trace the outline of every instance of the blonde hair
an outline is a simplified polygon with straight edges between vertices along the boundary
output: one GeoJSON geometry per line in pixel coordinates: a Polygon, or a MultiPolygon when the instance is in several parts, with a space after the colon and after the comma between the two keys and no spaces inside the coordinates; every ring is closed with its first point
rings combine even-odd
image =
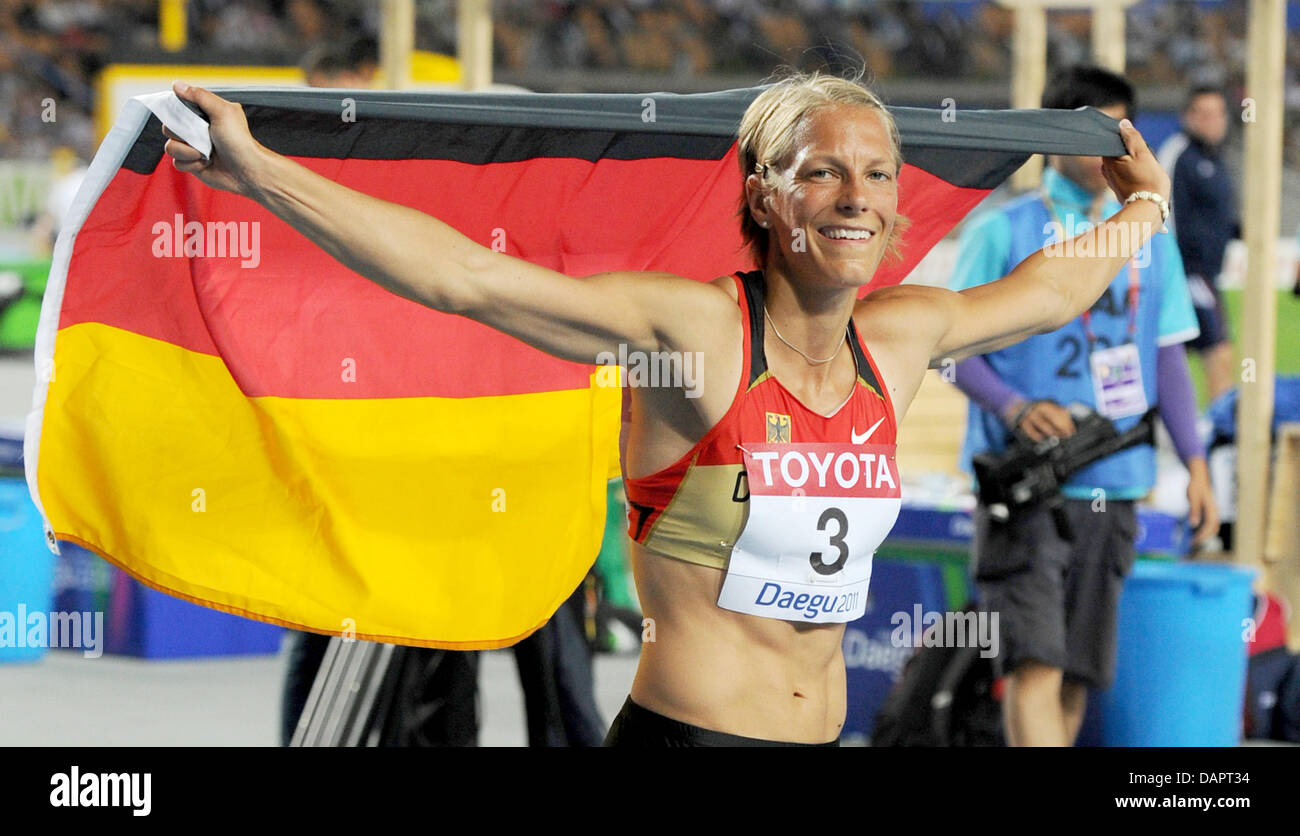
{"type": "MultiPolygon", "coordinates": [[[[759,267],[766,266],[770,232],[757,223],[750,212],[743,184],[751,173],[759,174],[766,190],[773,188],[776,169],[787,162],[795,150],[797,132],[803,119],[819,108],[844,104],[865,106],[880,113],[890,136],[895,174],[902,168],[901,138],[894,119],[878,96],[861,84],[860,78],[843,78],[816,72],[808,73],[789,71],[755,98],[743,115],[738,132],[738,155],[742,178],[742,189],[739,211],[742,237],[759,267]]],[[[901,241],[911,221],[899,214],[886,245],[885,260],[901,260],[901,241]]]]}

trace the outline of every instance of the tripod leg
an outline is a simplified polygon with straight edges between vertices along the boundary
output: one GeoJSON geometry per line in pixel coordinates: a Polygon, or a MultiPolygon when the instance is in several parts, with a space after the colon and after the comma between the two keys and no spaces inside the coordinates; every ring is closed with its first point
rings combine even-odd
{"type": "Polygon", "coordinates": [[[388,644],[378,645],[379,650],[366,674],[364,682],[358,693],[358,704],[344,745],[354,747],[372,747],[380,745],[382,727],[397,692],[402,670],[410,648],[388,644]]]}
{"type": "Polygon", "coordinates": [[[333,693],[336,689],[338,672],[342,664],[341,655],[346,653],[346,647],[338,637],[331,639],[315,675],[308,697],[299,716],[290,746],[297,747],[318,745],[319,731],[326,710],[326,706],[333,703],[333,693]]]}
{"type": "Polygon", "coordinates": [[[351,641],[336,637],[330,641],[290,745],[295,746],[358,746],[372,720],[376,697],[386,679],[394,649],[392,645],[351,641]]]}

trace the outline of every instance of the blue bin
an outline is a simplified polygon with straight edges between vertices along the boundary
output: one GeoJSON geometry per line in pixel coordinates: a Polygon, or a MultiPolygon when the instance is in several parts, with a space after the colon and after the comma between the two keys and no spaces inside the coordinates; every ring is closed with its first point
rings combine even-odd
{"type": "Polygon", "coordinates": [[[36,661],[44,655],[46,647],[26,647],[27,625],[18,621],[33,613],[47,614],[51,611],[54,556],[45,545],[41,516],[30,498],[26,483],[22,478],[0,478],[0,620],[7,623],[0,623],[0,663],[36,661]]]}
{"type": "Polygon", "coordinates": [[[1125,583],[1119,608],[1115,683],[1109,690],[1092,695],[1080,745],[1131,746],[1237,746],[1240,740],[1248,649],[1244,635],[1251,612],[1253,569],[1213,563],[1138,561],[1125,583]]]}

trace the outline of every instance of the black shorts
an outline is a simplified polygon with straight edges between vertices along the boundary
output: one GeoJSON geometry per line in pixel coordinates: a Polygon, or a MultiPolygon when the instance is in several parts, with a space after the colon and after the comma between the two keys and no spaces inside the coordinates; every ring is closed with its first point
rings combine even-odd
{"type": "Polygon", "coordinates": [[[1118,602],[1124,579],[1134,563],[1137,519],[1133,501],[1106,500],[1103,511],[1093,510],[1095,500],[1065,500],[1065,510],[1074,534],[1073,542],[1061,539],[1050,511],[1042,508],[1016,515],[1007,523],[994,524],[985,506],[977,506],[974,516],[975,533],[972,560],[982,609],[998,614],[999,652],[995,662],[1000,675],[1029,660],[1062,669],[1065,679],[1100,689],[1108,687],[1114,676],[1118,602]]]}
{"type": "Polygon", "coordinates": [[[656,748],[673,747],[839,747],[839,739],[821,744],[809,744],[753,738],[715,731],[674,720],[638,705],[628,697],[619,713],[614,720],[604,741],[606,747],[656,748]]]}
{"type": "Polygon", "coordinates": [[[1188,275],[1189,289],[1192,293],[1194,309],[1200,333],[1186,344],[1190,349],[1197,352],[1203,352],[1227,341],[1226,315],[1221,296],[1213,282],[1208,281],[1198,275],[1188,275]]]}

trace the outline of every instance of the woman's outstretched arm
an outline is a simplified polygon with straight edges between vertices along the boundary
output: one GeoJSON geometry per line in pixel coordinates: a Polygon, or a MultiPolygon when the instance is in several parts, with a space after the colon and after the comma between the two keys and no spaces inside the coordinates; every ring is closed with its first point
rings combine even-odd
{"type": "MultiPolygon", "coordinates": [[[[1162,227],[1161,211],[1152,200],[1138,200],[1124,206],[1114,216],[1069,241],[1031,254],[1002,279],[958,292],[939,288],[909,285],[878,290],[862,302],[862,312],[891,342],[906,344],[908,355],[933,366],[996,350],[1037,334],[1052,332],[1068,323],[1096,302],[1125,263],[1162,227]]],[[[1103,170],[1110,185],[1121,201],[1137,191],[1149,191],[1168,199],[1169,179],[1138,132],[1126,119],[1119,126],[1128,154],[1104,160],[1103,170]]]]}

